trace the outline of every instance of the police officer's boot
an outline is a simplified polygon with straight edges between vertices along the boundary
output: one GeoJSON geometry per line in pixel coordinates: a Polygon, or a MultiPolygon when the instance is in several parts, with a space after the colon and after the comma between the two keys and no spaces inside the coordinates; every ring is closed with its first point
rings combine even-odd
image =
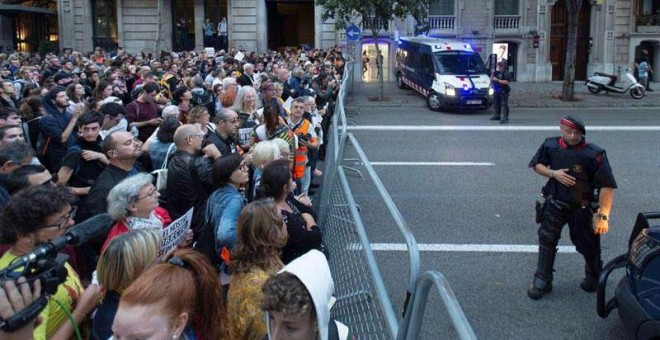
{"type": "Polygon", "coordinates": [[[602,269],[602,263],[600,255],[585,255],[585,277],[580,284],[580,286],[584,291],[589,292],[595,292],[597,288],[598,277],[602,269]]]}
{"type": "Polygon", "coordinates": [[[556,252],[556,248],[539,245],[539,252],[537,269],[534,275],[533,281],[528,290],[528,295],[531,299],[536,300],[540,299],[544,295],[552,290],[553,269],[556,252]]]}

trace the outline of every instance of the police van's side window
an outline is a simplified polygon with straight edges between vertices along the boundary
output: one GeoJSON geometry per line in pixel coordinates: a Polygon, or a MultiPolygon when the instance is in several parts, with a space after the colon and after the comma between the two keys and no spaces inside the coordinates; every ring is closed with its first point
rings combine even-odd
{"type": "Polygon", "coordinates": [[[426,53],[422,55],[421,69],[424,73],[426,75],[433,75],[434,73],[434,69],[431,61],[431,57],[430,54],[426,53]]]}

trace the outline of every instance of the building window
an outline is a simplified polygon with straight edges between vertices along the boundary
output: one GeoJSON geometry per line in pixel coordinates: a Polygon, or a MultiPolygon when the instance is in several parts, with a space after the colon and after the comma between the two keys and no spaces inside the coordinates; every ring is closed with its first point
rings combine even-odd
{"type": "MultiPolygon", "coordinates": [[[[14,35],[13,49],[23,52],[56,52],[58,39],[57,5],[57,1],[51,0],[33,0],[21,2],[22,7],[46,9],[52,13],[46,14],[27,12],[20,12],[14,13],[5,17],[12,22],[14,35]]],[[[6,52],[12,52],[12,46],[6,46],[6,52]]]]}
{"type": "Polygon", "coordinates": [[[455,13],[455,0],[431,0],[429,7],[429,16],[453,16],[455,13]]]}
{"type": "Polygon", "coordinates": [[[520,10],[519,5],[519,0],[494,0],[495,6],[494,15],[519,15],[520,10]]]}
{"type": "Polygon", "coordinates": [[[94,47],[99,47],[107,51],[111,51],[115,49],[117,45],[118,36],[117,29],[117,15],[116,0],[92,0],[92,10],[94,35],[93,40],[94,47]]]}

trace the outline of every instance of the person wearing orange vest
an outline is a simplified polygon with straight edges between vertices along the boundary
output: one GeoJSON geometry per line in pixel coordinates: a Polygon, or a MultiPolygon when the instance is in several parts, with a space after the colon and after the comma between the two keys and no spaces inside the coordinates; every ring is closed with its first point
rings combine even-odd
{"type": "Polygon", "coordinates": [[[310,183],[311,167],[308,163],[308,148],[318,148],[319,144],[318,138],[312,125],[309,120],[303,118],[305,107],[305,101],[303,97],[295,98],[291,106],[291,113],[288,121],[288,125],[297,137],[297,146],[294,159],[293,178],[296,181],[298,194],[304,193],[308,194],[310,183]]]}

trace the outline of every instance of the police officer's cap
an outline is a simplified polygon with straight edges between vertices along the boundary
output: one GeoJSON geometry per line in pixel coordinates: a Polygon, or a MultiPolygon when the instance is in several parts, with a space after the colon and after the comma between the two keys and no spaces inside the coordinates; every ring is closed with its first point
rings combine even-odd
{"type": "Polygon", "coordinates": [[[566,115],[561,119],[560,123],[565,126],[570,127],[568,128],[579,130],[583,135],[586,134],[585,126],[583,122],[578,118],[570,115],[566,115]]]}

